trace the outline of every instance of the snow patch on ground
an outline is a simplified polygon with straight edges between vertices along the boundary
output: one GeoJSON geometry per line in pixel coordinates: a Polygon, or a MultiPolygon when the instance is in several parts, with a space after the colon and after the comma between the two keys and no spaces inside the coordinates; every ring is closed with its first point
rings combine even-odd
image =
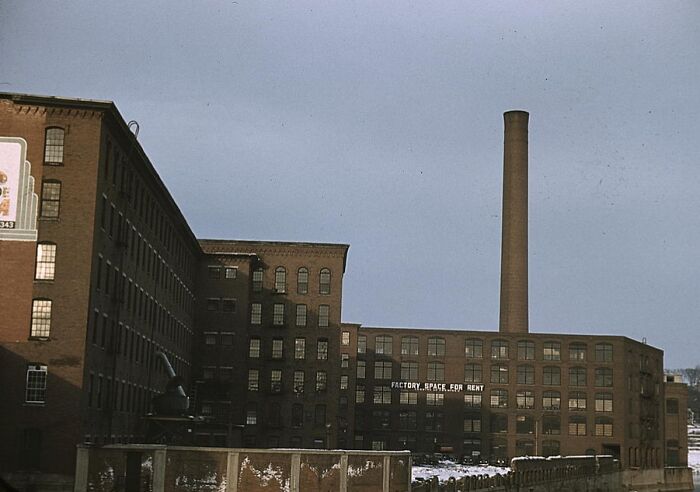
{"type": "Polygon", "coordinates": [[[441,482],[447,480],[451,477],[458,479],[464,476],[471,476],[484,475],[493,476],[498,474],[505,475],[511,470],[507,467],[501,467],[486,465],[463,465],[447,460],[441,460],[438,465],[430,465],[422,466],[414,465],[412,469],[413,476],[413,480],[418,480],[429,479],[436,475],[441,482]]]}
{"type": "Polygon", "coordinates": [[[692,449],[688,451],[688,466],[693,469],[693,473],[700,473],[700,450],[696,449],[692,449]]]}

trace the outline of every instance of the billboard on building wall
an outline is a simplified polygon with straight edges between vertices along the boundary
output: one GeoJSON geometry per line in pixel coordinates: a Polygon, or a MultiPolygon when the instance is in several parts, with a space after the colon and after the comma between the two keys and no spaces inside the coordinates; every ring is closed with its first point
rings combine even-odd
{"type": "Polygon", "coordinates": [[[6,141],[0,141],[0,229],[15,229],[17,224],[17,213],[19,202],[20,170],[24,163],[22,152],[22,146],[20,142],[6,141]]]}
{"type": "Polygon", "coordinates": [[[34,191],[34,179],[31,175],[31,165],[26,159],[27,142],[23,139],[18,137],[6,137],[0,136],[0,240],[19,241],[36,241],[37,237],[36,220],[37,222],[38,198],[34,191]]]}

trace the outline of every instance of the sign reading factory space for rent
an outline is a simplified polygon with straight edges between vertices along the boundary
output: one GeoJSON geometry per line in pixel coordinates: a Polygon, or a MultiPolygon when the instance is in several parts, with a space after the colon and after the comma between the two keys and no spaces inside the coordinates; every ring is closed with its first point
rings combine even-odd
{"type": "Polygon", "coordinates": [[[483,392],[484,384],[443,383],[422,382],[392,381],[391,384],[391,389],[400,389],[417,391],[436,392],[483,392]]]}

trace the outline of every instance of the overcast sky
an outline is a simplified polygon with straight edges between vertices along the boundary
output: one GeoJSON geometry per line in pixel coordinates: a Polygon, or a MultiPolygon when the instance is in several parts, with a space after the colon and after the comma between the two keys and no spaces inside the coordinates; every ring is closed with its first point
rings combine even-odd
{"type": "Polygon", "coordinates": [[[699,364],[700,276],[700,1],[418,2],[168,2],[27,2],[0,0],[0,91],[114,100],[125,118],[139,121],[141,142],[198,237],[350,243],[344,286],[343,321],[379,326],[498,330],[503,111],[520,108],[530,112],[530,330],[536,332],[619,334],[646,341],[665,350],[667,368],[699,364]]]}

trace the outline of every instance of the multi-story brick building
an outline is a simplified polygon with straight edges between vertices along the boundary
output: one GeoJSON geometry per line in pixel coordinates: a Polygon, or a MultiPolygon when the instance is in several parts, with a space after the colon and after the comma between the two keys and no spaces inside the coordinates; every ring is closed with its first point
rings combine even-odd
{"type": "MultiPolygon", "coordinates": [[[[0,203],[0,380],[5,391],[0,403],[0,471],[25,470],[72,474],[76,443],[138,442],[146,438],[145,416],[152,396],[164,390],[168,377],[156,354],[165,353],[183,379],[197,419],[191,443],[216,446],[401,448],[496,459],[528,454],[604,452],[618,455],[625,466],[656,467],[666,462],[685,463],[679,417],[662,418],[685,406],[683,388],[673,383],[666,406],[662,351],[621,336],[528,334],[526,311],[501,310],[518,314],[498,332],[368,328],[341,323],[342,289],[348,245],[197,239],[114,103],[0,93],[0,182],[9,201],[0,203]],[[13,157],[24,151],[28,165],[13,157]]],[[[521,308],[528,298],[517,276],[528,278],[521,251],[525,238],[509,249],[520,253],[517,275],[510,275],[521,308]]],[[[521,228],[525,217],[516,214],[511,221],[521,228]]]]}

